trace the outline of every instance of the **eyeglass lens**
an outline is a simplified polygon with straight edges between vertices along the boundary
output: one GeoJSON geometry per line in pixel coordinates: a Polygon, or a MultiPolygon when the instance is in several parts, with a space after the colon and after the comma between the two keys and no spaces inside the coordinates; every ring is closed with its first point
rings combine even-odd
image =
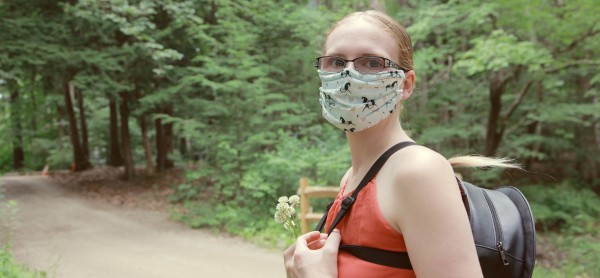
{"type": "Polygon", "coordinates": [[[347,67],[347,62],[352,61],[354,65],[354,69],[362,73],[376,73],[382,71],[385,67],[385,59],[381,57],[360,57],[353,60],[346,60],[340,57],[330,56],[324,56],[326,57],[321,57],[318,63],[320,70],[328,72],[340,72],[347,67]]]}

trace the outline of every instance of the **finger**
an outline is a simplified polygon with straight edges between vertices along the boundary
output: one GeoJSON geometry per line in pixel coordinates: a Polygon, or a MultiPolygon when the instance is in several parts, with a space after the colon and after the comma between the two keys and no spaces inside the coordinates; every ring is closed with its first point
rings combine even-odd
{"type": "Polygon", "coordinates": [[[338,229],[334,229],[332,233],[330,233],[323,248],[330,251],[337,253],[341,240],[341,234],[338,229]]]}
{"type": "Polygon", "coordinates": [[[284,260],[292,257],[295,251],[296,243],[294,243],[283,252],[284,260]]]}
{"type": "Polygon", "coordinates": [[[287,277],[290,278],[292,277],[291,273],[292,273],[294,263],[293,261],[294,257],[293,256],[295,249],[296,244],[292,244],[289,248],[285,250],[283,254],[284,262],[284,269],[285,267],[287,277]]]}
{"type": "Polygon", "coordinates": [[[326,233],[321,233],[320,238],[312,242],[309,242],[308,244],[308,248],[312,250],[316,250],[322,248],[324,245],[328,236],[326,233]]]}
{"type": "Polygon", "coordinates": [[[326,241],[326,239],[319,239],[319,240],[312,242],[308,244],[308,248],[311,250],[316,250],[321,248],[325,245],[326,241]]]}
{"type": "Polygon", "coordinates": [[[327,234],[323,233],[322,232],[319,238],[315,238],[315,240],[313,241],[308,241],[308,245],[310,245],[314,242],[320,241],[322,240],[326,240],[328,236],[327,234]]]}
{"type": "Polygon", "coordinates": [[[296,242],[296,250],[293,252],[307,250],[308,248],[308,242],[312,242],[321,238],[321,233],[318,231],[313,231],[308,233],[307,233],[299,237],[298,238],[296,242]]]}

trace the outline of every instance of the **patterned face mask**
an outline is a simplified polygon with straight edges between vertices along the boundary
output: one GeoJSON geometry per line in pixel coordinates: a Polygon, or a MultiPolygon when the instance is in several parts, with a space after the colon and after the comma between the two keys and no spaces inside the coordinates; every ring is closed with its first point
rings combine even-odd
{"type": "Polygon", "coordinates": [[[345,131],[356,132],[372,127],[391,114],[396,108],[397,103],[402,95],[402,91],[401,86],[405,76],[403,71],[393,71],[370,74],[364,74],[352,69],[346,69],[341,72],[334,73],[318,71],[322,84],[320,88],[320,96],[319,100],[321,104],[323,117],[335,126],[345,131]]]}

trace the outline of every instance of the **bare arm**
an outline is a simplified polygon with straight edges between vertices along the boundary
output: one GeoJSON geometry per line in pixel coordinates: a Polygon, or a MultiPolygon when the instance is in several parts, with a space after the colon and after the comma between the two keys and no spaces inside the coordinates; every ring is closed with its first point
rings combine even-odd
{"type": "Polygon", "coordinates": [[[467,214],[460,197],[460,193],[451,166],[445,158],[430,150],[421,150],[417,151],[410,165],[399,171],[395,178],[397,186],[395,191],[399,214],[396,215],[396,223],[402,232],[405,239],[410,259],[417,276],[422,277],[483,277],[477,256],[467,214]]]}

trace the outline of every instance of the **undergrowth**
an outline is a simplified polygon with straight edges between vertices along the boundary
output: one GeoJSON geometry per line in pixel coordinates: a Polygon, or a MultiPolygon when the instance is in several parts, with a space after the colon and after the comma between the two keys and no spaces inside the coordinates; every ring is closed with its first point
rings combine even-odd
{"type": "Polygon", "coordinates": [[[534,277],[600,277],[600,199],[592,190],[571,185],[565,182],[560,184],[552,185],[534,185],[520,188],[530,203],[536,223],[538,246],[540,242],[551,245],[555,248],[554,254],[542,254],[538,253],[538,257],[545,257],[552,262],[541,265],[539,259],[534,272],[534,277]]]}
{"type": "Polygon", "coordinates": [[[553,265],[542,264],[538,261],[534,270],[533,277],[538,278],[553,278],[574,277],[585,278],[600,277],[600,236],[563,234],[555,232],[538,234],[538,239],[545,239],[548,243],[553,245],[561,255],[562,259],[552,262],[553,265]]]}
{"type": "Polygon", "coordinates": [[[0,246],[0,277],[5,278],[43,278],[50,277],[47,272],[43,271],[35,271],[30,269],[30,268],[15,261],[14,257],[11,253],[11,249],[9,245],[0,246]]]}

